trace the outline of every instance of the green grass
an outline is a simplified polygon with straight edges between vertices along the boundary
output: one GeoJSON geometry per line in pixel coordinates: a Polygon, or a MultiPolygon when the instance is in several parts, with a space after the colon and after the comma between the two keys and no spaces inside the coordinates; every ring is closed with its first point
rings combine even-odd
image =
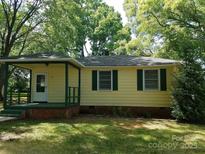
{"type": "Polygon", "coordinates": [[[177,122],[173,120],[145,119],[123,118],[98,117],[90,116],[82,116],[77,118],[70,120],[33,121],[16,121],[0,123],[0,154],[7,154],[19,153],[24,154],[31,154],[35,153],[39,154],[43,153],[52,154],[59,154],[80,153],[84,154],[93,153],[116,154],[123,153],[127,154],[138,153],[146,154],[153,153],[171,153],[169,154],[176,153],[205,153],[205,125],[197,125],[177,123],[177,122]]]}
{"type": "Polygon", "coordinates": [[[3,110],[3,103],[4,102],[0,101],[0,111],[3,110]]]}

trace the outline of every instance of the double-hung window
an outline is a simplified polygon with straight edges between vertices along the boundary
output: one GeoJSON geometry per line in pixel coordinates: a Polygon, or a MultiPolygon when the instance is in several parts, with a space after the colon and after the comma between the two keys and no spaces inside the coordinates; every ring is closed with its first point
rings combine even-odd
{"type": "Polygon", "coordinates": [[[98,71],[98,89],[101,90],[111,90],[112,88],[112,71],[98,71]]]}
{"type": "Polygon", "coordinates": [[[118,89],[118,70],[92,70],[92,90],[95,91],[99,90],[102,91],[117,91],[118,89]]]}
{"type": "Polygon", "coordinates": [[[159,70],[155,69],[157,70],[152,69],[154,70],[144,70],[144,90],[159,90],[159,70]]]}

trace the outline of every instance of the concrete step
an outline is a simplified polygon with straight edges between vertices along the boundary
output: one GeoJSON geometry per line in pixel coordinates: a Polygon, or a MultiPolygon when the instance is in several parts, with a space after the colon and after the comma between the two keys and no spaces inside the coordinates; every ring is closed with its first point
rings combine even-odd
{"type": "Polygon", "coordinates": [[[0,117],[20,117],[22,115],[20,114],[4,114],[0,113],[0,117]]]}
{"type": "Polygon", "coordinates": [[[0,116],[5,117],[21,117],[22,113],[23,115],[24,110],[16,109],[5,109],[0,112],[0,116]]]}
{"type": "Polygon", "coordinates": [[[2,111],[1,110],[0,114],[21,114],[25,111],[24,110],[20,110],[10,109],[6,109],[2,111]]]}
{"type": "Polygon", "coordinates": [[[0,122],[11,121],[12,120],[16,120],[20,118],[16,117],[10,117],[0,116],[0,122]]]}

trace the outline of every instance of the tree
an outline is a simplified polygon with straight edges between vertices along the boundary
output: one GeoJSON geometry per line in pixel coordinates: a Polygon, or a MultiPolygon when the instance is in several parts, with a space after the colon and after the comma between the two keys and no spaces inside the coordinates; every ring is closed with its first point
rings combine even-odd
{"type": "Polygon", "coordinates": [[[51,51],[62,52],[68,54],[72,56],[75,56],[79,54],[76,48],[77,44],[76,40],[78,40],[78,34],[80,29],[83,29],[82,21],[81,17],[83,13],[81,9],[79,4],[72,0],[70,0],[68,4],[65,0],[53,0],[47,2],[47,8],[45,9],[44,16],[46,20],[44,22],[41,26],[41,33],[38,38],[38,40],[35,45],[34,43],[31,49],[36,47],[38,48],[34,50],[47,51],[51,51]]]}
{"type": "Polygon", "coordinates": [[[115,49],[119,48],[122,41],[127,42],[130,38],[130,31],[129,27],[122,25],[121,18],[119,13],[115,12],[113,8],[102,2],[102,0],[79,0],[81,1],[74,0],[70,0],[68,4],[65,0],[53,0],[48,2],[45,11],[45,22],[41,26],[41,31],[39,35],[37,35],[35,43],[31,43],[31,46],[27,49],[30,51],[54,51],[63,52],[73,57],[84,56],[84,52],[85,53],[89,54],[87,48],[88,43],[91,45],[92,55],[118,54],[120,51],[115,52],[115,49]]]}
{"type": "Polygon", "coordinates": [[[185,62],[181,65],[180,70],[176,77],[174,85],[173,98],[172,114],[177,120],[189,122],[194,123],[201,123],[205,122],[205,101],[204,103],[205,97],[205,70],[203,69],[202,68],[200,63],[188,56],[186,59],[186,62],[185,62]]]}
{"type": "MultiPolygon", "coordinates": [[[[144,29],[142,23],[143,22],[139,20],[139,5],[141,9],[141,7],[137,0],[125,0],[123,5],[124,7],[125,12],[128,19],[128,25],[131,29],[133,39],[126,44],[125,45],[125,49],[128,54],[130,54],[138,56],[149,56],[153,55],[154,52],[158,51],[159,45],[160,47],[161,42],[157,39],[159,37],[152,37],[148,32],[147,34],[145,27],[144,29]],[[141,26],[142,28],[140,28],[141,26]]],[[[146,22],[147,21],[142,21],[144,22],[146,22]]],[[[148,24],[147,26],[149,26],[148,24]]]]}
{"type": "MultiPolygon", "coordinates": [[[[39,10],[41,8],[42,4],[41,0],[26,1],[22,0],[13,0],[9,1],[5,0],[1,0],[0,9],[0,47],[1,45],[0,55],[1,59],[3,57],[5,58],[12,54],[12,50],[15,45],[18,44],[22,44],[22,48],[23,47],[26,41],[28,34],[36,28],[42,21],[42,20],[39,16],[40,13],[39,10]]],[[[1,74],[4,74],[4,65],[1,65],[0,68],[0,99],[2,99],[2,89],[4,81],[4,76],[1,74]]],[[[23,50],[19,50],[18,55],[20,55],[21,54],[23,50]]]]}
{"type": "Polygon", "coordinates": [[[95,13],[91,15],[91,32],[88,36],[91,43],[92,56],[93,55],[107,55],[114,54],[114,50],[119,47],[119,44],[118,44],[120,40],[126,40],[126,41],[130,40],[130,33],[128,27],[123,27],[121,20],[122,20],[120,15],[119,13],[114,11],[114,8],[111,7],[103,3],[96,9],[95,13]]]}
{"type": "Polygon", "coordinates": [[[189,0],[185,1],[181,0],[177,0],[173,1],[169,0],[149,0],[145,1],[141,0],[126,0],[124,6],[125,9],[129,18],[134,19],[132,24],[134,24],[136,29],[136,38],[140,40],[144,36],[150,43],[147,45],[151,48],[156,47],[154,51],[161,51],[162,53],[166,52],[170,52],[169,56],[170,55],[178,55],[178,59],[184,57],[182,52],[195,52],[196,56],[200,57],[202,52],[204,52],[205,46],[204,42],[205,32],[204,22],[205,22],[204,16],[205,12],[204,10],[205,4],[204,0],[189,0]],[[132,7],[135,6],[135,8],[132,7]]]}
{"type": "Polygon", "coordinates": [[[153,51],[149,48],[145,47],[148,46],[150,42],[148,41],[143,41],[140,39],[133,39],[129,41],[120,42],[123,43],[119,46],[120,47],[116,49],[117,52],[118,50],[120,54],[128,55],[143,56],[150,56],[152,55],[154,51],[153,51]]]}
{"type": "Polygon", "coordinates": [[[11,73],[10,76],[8,84],[9,84],[8,86],[8,90],[17,91],[24,92],[28,91],[29,86],[28,82],[29,84],[29,77],[30,79],[29,71],[21,68],[17,68],[16,66],[13,66],[9,67],[11,73]]]}

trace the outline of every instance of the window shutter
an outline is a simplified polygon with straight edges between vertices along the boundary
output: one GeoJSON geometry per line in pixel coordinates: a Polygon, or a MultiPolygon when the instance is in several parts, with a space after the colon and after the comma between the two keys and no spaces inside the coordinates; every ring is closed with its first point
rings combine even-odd
{"type": "Polygon", "coordinates": [[[92,90],[97,90],[97,72],[98,71],[94,70],[92,72],[92,90]]]}
{"type": "Polygon", "coordinates": [[[112,74],[113,76],[113,80],[112,78],[113,82],[112,80],[113,87],[113,91],[117,91],[118,89],[118,71],[117,70],[113,70],[112,74]]]}
{"type": "Polygon", "coordinates": [[[137,70],[137,89],[138,91],[142,91],[143,89],[143,70],[137,70]]]}
{"type": "Polygon", "coordinates": [[[160,90],[162,91],[166,91],[167,89],[167,84],[166,73],[166,69],[160,69],[160,90]]]}

